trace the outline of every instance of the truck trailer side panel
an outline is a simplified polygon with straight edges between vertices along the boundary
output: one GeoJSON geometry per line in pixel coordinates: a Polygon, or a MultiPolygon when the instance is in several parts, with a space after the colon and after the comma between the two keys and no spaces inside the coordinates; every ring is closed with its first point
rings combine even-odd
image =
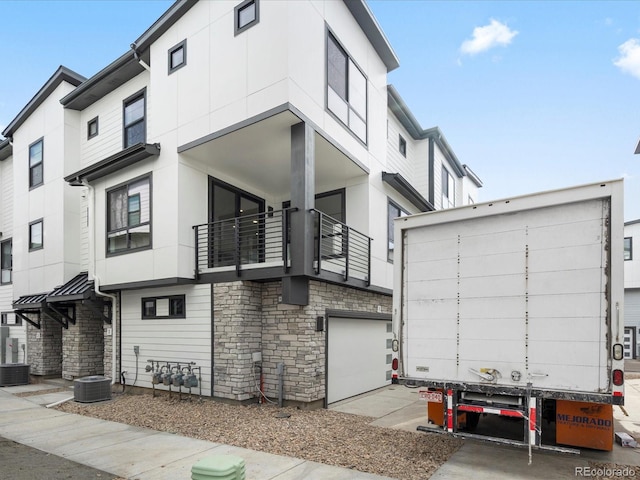
{"type": "Polygon", "coordinates": [[[396,281],[402,282],[394,292],[394,315],[401,319],[400,342],[401,377],[444,383],[479,384],[525,388],[529,382],[537,389],[566,392],[611,393],[611,345],[621,333],[618,318],[621,300],[621,279],[611,277],[612,257],[622,248],[612,242],[612,210],[616,226],[621,224],[621,180],[607,184],[588,186],[513,199],[493,208],[493,204],[430,213],[396,220],[396,238],[402,238],[402,250],[396,253],[396,281]]]}

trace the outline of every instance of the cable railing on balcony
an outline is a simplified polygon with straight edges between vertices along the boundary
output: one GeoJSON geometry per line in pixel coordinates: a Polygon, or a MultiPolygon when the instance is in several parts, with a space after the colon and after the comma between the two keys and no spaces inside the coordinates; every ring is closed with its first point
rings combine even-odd
{"type": "Polygon", "coordinates": [[[318,210],[312,210],[316,217],[315,226],[316,231],[315,238],[315,267],[317,275],[324,270],[342,275],[345,281],[352,277],[365,281],[368,286],[370,282],[370,264],[371,238],[328,215],[318,210]]]}
{"type": "Polygon", "coordinates": [[[284,266],[288,256],[288,225],[289,213],[292,209],[277,210],[237,217],[194,226],[196,248],[195,253],[196,270],[198,274],[215,269],[230,269],[234,267],[239,276],[240,271],[250,265],[263,266],[284,266]]]}

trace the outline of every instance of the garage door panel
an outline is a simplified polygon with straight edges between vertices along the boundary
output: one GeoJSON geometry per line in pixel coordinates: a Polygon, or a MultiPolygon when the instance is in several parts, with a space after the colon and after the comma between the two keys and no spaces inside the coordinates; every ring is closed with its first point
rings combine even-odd
{"type": "Polygon", "coordinates": [[[391,345],[392,333],[390,327],[391,321],[354,318],[330,318],[328,324],[328,359],[327,382],[327,403],[331,403],[363,393],[390,384],[391,358],[391,345]]]}

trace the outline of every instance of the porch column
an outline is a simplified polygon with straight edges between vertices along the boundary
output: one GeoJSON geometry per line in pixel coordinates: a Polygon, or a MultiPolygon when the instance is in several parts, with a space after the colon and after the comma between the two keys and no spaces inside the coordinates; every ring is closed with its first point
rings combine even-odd
{"type": "Polygon", "coordinates": [[[312,127],[303,122],[291,126],[291,207],[297,207],[299,211],[291,213],[291,234],[290,243],[291,265],[291,276],[283,278],[283,302],[296,305],[308,305],[308,276],[313,275],[314,245],[314,226],[313,217],[309,212],[315,205],[315,133],[312,127]]]}

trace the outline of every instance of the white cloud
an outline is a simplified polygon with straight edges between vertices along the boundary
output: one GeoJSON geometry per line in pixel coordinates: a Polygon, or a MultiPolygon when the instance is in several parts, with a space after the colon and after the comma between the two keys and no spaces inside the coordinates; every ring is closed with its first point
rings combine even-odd
{"type": "Polygon", "coordinates": [[[621,44],[618,48],[620,55],[613,63],[624,72],[632,75],[640,79],[640,40],[633,38],[621,44]]]}
{"type": "Polygon", "coordinates": [[[464,41],[461,46],[460,49],[463,54],[474,55],[498,46],[506,46],[510,44],[512,40],[519,32],[512,30],[506,25],[492,18],[488,25],[474,28],[472,38],[464,41]]]}

